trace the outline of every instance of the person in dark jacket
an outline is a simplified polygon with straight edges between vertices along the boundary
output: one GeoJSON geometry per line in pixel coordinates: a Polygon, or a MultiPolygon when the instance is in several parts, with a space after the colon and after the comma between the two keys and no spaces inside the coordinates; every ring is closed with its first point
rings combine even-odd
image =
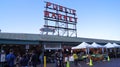
{"type": "Polygon", "coordinates": [[[30,59],[31,59],[31,62],[33,67],[37,67],[38,57],[36,53],[34,52],[36,51],[33,51],[30,59]]]}
{"type": "Polygon", "coordinates": [[[28,63],[29,59],[28,60],[27,55],[23,55],[22,60],[21,58],[20,63],[21,67],[28,67],[28,63]]]}

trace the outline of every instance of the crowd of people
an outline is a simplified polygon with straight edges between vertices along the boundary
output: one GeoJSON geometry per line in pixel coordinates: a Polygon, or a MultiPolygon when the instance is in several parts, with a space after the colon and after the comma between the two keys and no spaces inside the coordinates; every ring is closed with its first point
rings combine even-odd
{"type": "MultiPolygon", "coordinates": [[[[25,52],[24,54],[20,54],[19,52],[16,54],[15,54],[13,49],[10,49],[8,54],[5,55],[4,66],[2,67],[38,67],[36,66],[40,65],[40,67],[44,67],[44,56],[48,57],[46,56],[48,56],[46,52],[45,51],[41,51],[39,54],[34,50],[33,50],[30,52],[25,52]]],[[[54,60],[53,58],[55,66],[53,67],[66,67],[67,61],[71,61],[69,60],[70,58],[71,55],[73,58],[74,64],[77,65],[78,65],[78,60],[79,56],[78,53],[75,52],[71,53],[71,51],[66,52],[63,50],[55,50],[54,56],[54,60]]]]}
{"type": "MultiPolygon", "coordinates": [[[[5,59],[3,63],[1,64],[3,64],[2,67],[37,67],[38,64],[40,64],[40,67],[43,67],[43,53],[42,52],[39,54],[38,55],[34,49],[31,53],[26,52],[26,53],[21,55],[18,51],[17,56],[15,53],[14,55],[14,50],[12,49],[10,49],[9,52],[5,57],[5,59]]],[[[3,54],[0,55],[1,57],[2,55],[3,54]]]]}

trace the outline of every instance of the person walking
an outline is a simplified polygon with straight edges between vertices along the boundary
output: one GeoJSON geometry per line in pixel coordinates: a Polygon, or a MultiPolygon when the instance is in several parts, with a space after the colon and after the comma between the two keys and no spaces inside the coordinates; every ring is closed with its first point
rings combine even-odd
{"type": "Polygon", "coordinates": [[[78,56],[75,52],[73,55],[74,60],[74,64],[77,65],[78,65],[78,56]]]}
{"type": "Polygon", "coordinates": [[[55,67],[58,67],[59,63],[58,58],[58,50],[57,52],[56,50],[54,59],[55,61],[55,67]]]}
{"type": "Polygon", "coordinates": [[[20,53],[17,54],[19,55],[17,55],[15,63],[16,65],[14,66],[19,67],[20,67],[20,61],[22,58],[20,53]]]}
{"type": "Polygon", "coordinates": [[[44,53],[43,52],[39,55],[39,59],[41,63],[40,66],[41,67],[43,67],[43,65],[44,53]]]}
{"type": "Polygon", "coordinates": [[[60,52],[60,56],[59,54],[60,60],[60,67],[64,67],[64,62],[63,53],[61,49],[60,52]]]}
{"type": "Polygon", "coordinates": [[[29,59],[28,60],[27,55],[23,55],[21,60],[20,63],[21,67],[28,67],[28,63],[29,59]]]}
{"type": "Polygon", "coordinates": [[[16,57],[15,56],[12,49],[10,49],[10,51],[8,55],[7,54],[6,59],[8,67],[14,67],[15,62],[14,64],[14,62],[16,57]]]}
{"type": "Polygon", "coordinates": [[[1,50],[0,57],[0,62],[2,67],[5,65],[6,60],[5,57],[6,59],[6,54],[4,50],[1,50]]]}
{"type": "Polygon", "coordinates": [[[33,67],[37,67],[38,57],[34,50],[33,49],[32,54],[30,58],[31,62],[33,67]]]}

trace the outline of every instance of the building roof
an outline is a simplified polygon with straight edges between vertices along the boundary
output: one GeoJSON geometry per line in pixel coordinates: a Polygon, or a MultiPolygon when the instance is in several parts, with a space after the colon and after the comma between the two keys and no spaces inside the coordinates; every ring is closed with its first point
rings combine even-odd
{"type": "Polygon", "coordinates": [[[120,41],[110,40],[96,39],[86,38],[76,37],[78,38],[74,37],[70,37],[62,36],[52,35],[48,35],[34,34],[33,34],[19,33],[0,33],[0,40],[15,40],[28,41],[33,41],[46,42],[44,41],[53,42],[71,42],[75,43],[73,42],[79,43],[84,42],[88,42],[93,43],[91,42],[102,43],[108,43],[108,42],[112,43],[116,43],[120,44],[120,41]]]}

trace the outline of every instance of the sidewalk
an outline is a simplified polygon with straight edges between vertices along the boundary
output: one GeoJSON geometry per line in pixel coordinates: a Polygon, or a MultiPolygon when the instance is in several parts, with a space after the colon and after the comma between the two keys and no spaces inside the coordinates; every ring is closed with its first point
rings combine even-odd
{"type": "MultiPolygon", "coordinates": [[[[101,61],[93,62],[93,66],[92,67],[120,67],[120,58],[113,58],[115,59],[111,59],[108,63],[108,61],[101,61]]],[[[70,67],[90,67],[87,63],[86,65],[86,62],[82,61],[80,61],[78,65],[79,66],[75,66],[73,62],[70,62],[70,67]]],[[[53,63],[49,63],[48,62],[47,67],[55,67],[55,64],[53,63]]],[[[40,65],[36,66],[39,67],[40,67],[40,65]]],[[[65,65],[65,67],[66,67],[66,66],[65,65]]]]}

